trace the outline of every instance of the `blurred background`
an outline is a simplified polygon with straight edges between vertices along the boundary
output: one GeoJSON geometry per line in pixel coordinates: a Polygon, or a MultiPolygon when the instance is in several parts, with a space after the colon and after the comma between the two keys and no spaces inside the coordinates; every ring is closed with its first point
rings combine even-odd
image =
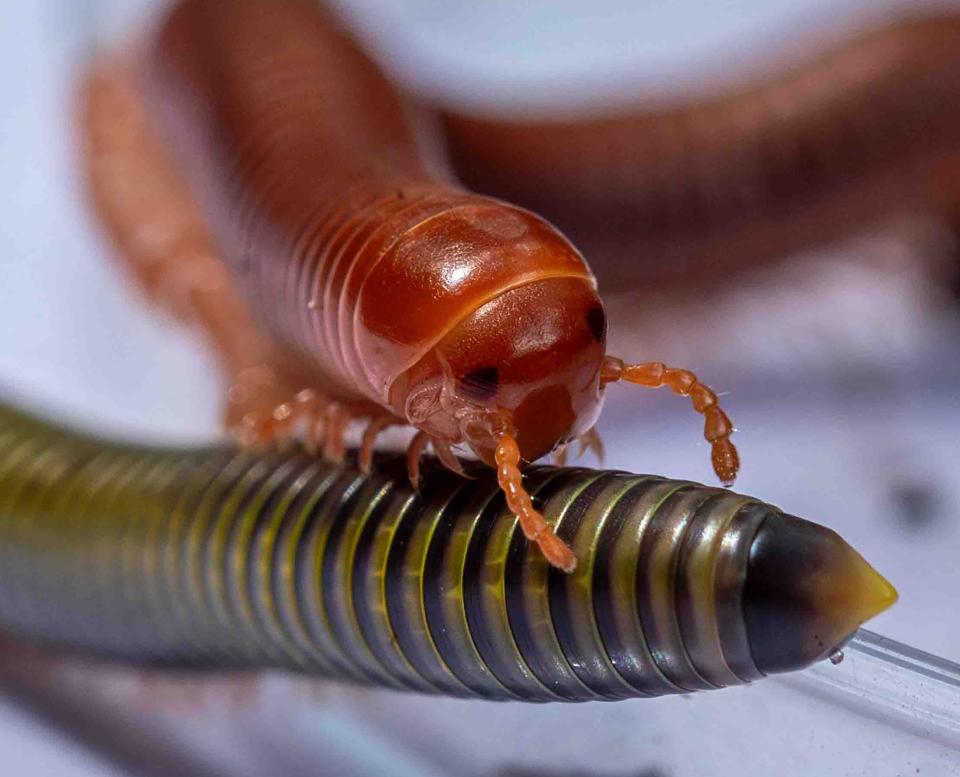
{"type": "MultiPolygon", "coordinates": [[[[612,300],[611,335],[618,353],[631,360],[658,359],[693,369],[724,395],[744,464],[737,489],[836,529],[899,588],[901,602],[871,625],[878,632],[947,658],[960,661],[960,629],[956,601],[960,579],[960,307],[952,279],[957,252],[953,235],[933,218],[897,219],[703,292],[650,305],[640,289],[612,300]]],[[[774,772],[799,754],[797,738],[830,751],[835,773],[885,774],[883,748],[916,747],[915,739],[850,723],[830,705],[780,683],[704,697],[559,709],[459,703],[303,685],[282,676],[237,683],[163,682],[93,666],[55,665],[43,677],[83,708],[101,706],[135,729],[139,723],[196,755],[152,773],[209,774],[555,774],[664,775],[774,772]],[[732,734],[721,720],[735,717],[767,738],[732,734]],[[873,768],[848,741],[854,734],[872,743],[873,768]]],[[[146,0],[5,0],[0,6],[0,160],[4,206],[0,211],[0,382],[2,398],[104,434],[157,442],[205,442],[217,438],[222,388],[200,338],[145,305],[118,270],[85,206],[73,127],[74,87],[85,60],[96,47],[130,39],[159,6],[146,0]]],[[[588,112],[600,105],[702,96],[733,77],[766,72],[781,58],[920,4],[911,0],[710,0],[601,0],[540,3],[529,0],[337,0],[345,15],[392,73],[423,100],[474,111],[588,112]]],[[[611,467],[713,482],[698,420],[678,398],[614,386],[601,425],[611,467]]],[[[109,764],[42,726],[15,701],[32,678],[8,657],[0,700],[0,764],[8,774],[102,775],[127,772],[128,761],[109,764]]],[[[940,756],[928,758],[919,748],[914,763],[926,774],[960,773],[940,756]]]]}

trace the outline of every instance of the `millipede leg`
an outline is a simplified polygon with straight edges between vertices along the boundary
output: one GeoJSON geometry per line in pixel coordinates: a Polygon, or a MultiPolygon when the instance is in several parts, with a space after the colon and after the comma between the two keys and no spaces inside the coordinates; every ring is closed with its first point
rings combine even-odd
{"type": "Polygon", "coordinates": [[[298,392],[290,399],[279,402],[278,397],[290,395],[273,371],[265,365],[255,376],[240,378],[230,389],[230,408],[228,412],[227,427],[244,447],[277,443],[284,445],[291,444],[303,428],[310,429],[318,412],[327,403],[322,396],[309,389],[298,392]],[[239,422],[231,419],[242,411],[239,422]]]}
{"type": "Polygon", "coordinates": [[[552,461],[555,467],[564,467],[567,465],[568,457],[568,445],[562,444],[555,449],[552,455],[552,461]]]}
{"type": "Polygon", "coordinates": [[[402,424],[401,420],[389,415],[381,415],[371,419],[364,431],[358,456],[358,466],[365,475],[371,473],[373,454],[377,439],[381,433],[390,426],[402,424]]]}
{"type": "Polygon", "coordinates": [[[423,431],[418,431],[411,441],[407,451],[407,466],[409,479],[414,489],[418,489],[420,482],[420,466],[421,460],[424,450],[430,439],[428,434],[423,431]]]}
{"type": "Polygon", "coordinates": [[[264,368],[245,370],[229,388],[227,405],[224,415],[224,424],[227,430],[242,447],[252,447],[260,445],[271,439],[275,433],[276,423],[272,412],[258,412],[252,397],[271,394],[276,388],[276,378],[271,369],[264,368]]]}
{"type": "Polygon", "coordinates": [[[464,469],[461,463],[453,451],[449,443],[444,440],[437,438],[431,438],[431,444],[440,462],[449,470],[463,477],[471,478],[464,469]]]}
{"type": "Polygon", "coordinates": [[[344,460],[345,452],[345,444],[344,439],[348,424],[351,419],[351,415],[347,408],[339,402],[331,402],[325,407],[323,425],[323,457],[327,460],[339,464],[344,460]]]}
{"type": "Polygon", "coordinates": [[[526,538],[537,544],[544,556],[550,564],[568,573],[573,572],[576,567],[576,557],[570,547],[559,538],[544,518],[533,506],[531,498],[522,485],[522,476],[519,469],[520,457],[519,449],[516,442],[510,434],[503,434],[494,454],[497,466],[498,482],[506,497],[508,507],[517,517],[526,538]]]}
{"type": "Polygon", "coordinates": [[[601,436],[594,426],[578,438],[578,457],[581,457],[589,451],[593,451],[599,463],[602,465],[605,458],[605,448],[601,436]]]}
{"type": "Polygon", "coordinates": [[[712,444],[711,458],[714,470],[721,482],[728,487],[732,485],[739,469],[739,453],[730,438],[734,428],[724,411],[719,407],[716,394],[707,386],[701,383],[695,374],[687,370],[672,368],[658,362],[649,362],[626,366],[621,359],[606,356],[601,371],[601,384],[622,381],[653,388],[667,387],[680,396],[690,396],[694,409],[705,417],[704,437],[712,444]]]}

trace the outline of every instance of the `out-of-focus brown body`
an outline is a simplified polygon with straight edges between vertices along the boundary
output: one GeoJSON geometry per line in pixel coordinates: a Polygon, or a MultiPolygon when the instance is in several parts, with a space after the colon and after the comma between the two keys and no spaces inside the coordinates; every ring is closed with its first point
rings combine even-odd
{"type": "Polygon", "coordinates": [[[603,290],[685,287],[725,281],[732,273],[848,234],[902,214],[933,213],[957,222],[960,200],[960,15],[943,14],[906,20],[856,36],[748,85],[696,101],[581,120],[545,119],[507,120],[450,114],[443,119],[454,168],[468,186],[530,207],[558,224],[590,259],[603,290]]]}

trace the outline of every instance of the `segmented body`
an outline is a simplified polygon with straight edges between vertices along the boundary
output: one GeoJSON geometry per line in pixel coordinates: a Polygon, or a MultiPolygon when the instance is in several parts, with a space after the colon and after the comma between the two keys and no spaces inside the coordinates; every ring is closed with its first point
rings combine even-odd
{"type": "Polygon", "coordinates": [[[454,168],[468,186],[529,206],[558,224],[589,257],[604,289],[694,285],[719,282],[734,271],[760,264],[905,214],[931,213],[957,224],[960,203],[960,15],[942,14],[909,17],[850,37],[826,49],[805,53],[799,62],[762,71],[751,82],[691,100],[662,99],[656,109],[641,104],[586,118],[511,115],[503,118],[451,113],[443,118],[454,168]]]}
{"type": "MultiPolygon", "coordinates": [[[[559,574],[527,548],[489,470],[472,481],[447,473],[432,479],[419,494],[409,488],[399,456],[383,458],[372,476],[290,452],[255,454],[224,449],[163,450],[112,444],[64,431],[0,407],[0,545],[7,555],[0,569],[0,622],[5,634],[134,660],[216,667],[280,667],[389,688],[451,695],[534,701],[620,699],[725,687],[760,678],[771,648],[753,635],[780,624],[763,610],[764,590],[782,607],[794,573],[798,588],[809,591],[827,571],[860,575],[859,569],[824,569],[818,555],[803,568],[779,569],[780,587],[747,572],[753,556],[764,558],[763,527],[786,531],[793,542],[833,534],[748,497],[683,481],[581,469],[539,468],[531,473],[531,488],[582,560],[575,577],[559,574]]],[[[774,654],[798,654],[770,670],[797,668],[824,657],[826,633],[807,621],[799,630],[779,625],[774,654]]],[[[846,639],[860,621],[846,612],[834,640],[846,639]]]]}
{"type": "Polygon", "coordinates": [[[326,16],[308,3],[221,3],[183,2],[164,25],[147,76],[149,104],[188,167],[213,234],[275,341],[305,359],[331,394],[344,399],[368,399],[405,418],[407,395],[392,388],[454,327],[483,304],[513,288],[554,278],[574,279],[592,288],[594,280],[579,254],[548,224],[526,211],[467,192],[430,174],[402,107],[380,74],[326,16]]]}
{"type": "Polygon", "coordinates": [[[521,465],[590,432],[601,408],[606,384],[623,380],[688,395],[704,418],[715,470],[725,484],[732,483],[740,464],[730,424],[714,393],[690,373],[653,363],[632,368],[605,354],[606,319],[593,276],[578,251],[549,223],[524,209],[470,193],[452,183],[419,145],[405,106],[388,82],[322,9],[308,0],[183,0],[166,16],[145,60],[133,69],[104,68],[91,79],[85,106],[92,189],[113,236],[148,288],[168,277],[217,344],[233,386],[229,416],[245,442],[271,441],[306,427],[306,445],[337,461],[343,457],[343,432],[351,416],[371,418],[360,461],[368,465],[375,433],[389,423],[409,423],[418,429],[408,455],[412,481],[419,481],[419,455],[428,440],[448,469],[462,471],[450,445],[467,444],[482,460],[497,467],[500,485],[526,533],[555,564],[570,571],[576,559],[545,522],[522,485],[521,465]]]}

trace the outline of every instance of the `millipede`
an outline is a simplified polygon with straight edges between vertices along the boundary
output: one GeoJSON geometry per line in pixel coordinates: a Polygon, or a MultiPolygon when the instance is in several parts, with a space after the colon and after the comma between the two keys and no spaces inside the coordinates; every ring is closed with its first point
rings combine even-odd
{"type": "Polygon", "coordinates": [[[492,470],[475,463],[472,480],[444,470],[413,489],[401,454],[379,454],[369,475],[350,463],[335,464],[297,449],[254,451],[230,447],[163,449],[112,442],[69,431],[0,405],[0,625],[6,637],[143,665],[228,669],[273,668],[402,691],[530,702],[612,700],[682,693],[743,684],[834,656],[862,623],[893,604],[897,592],[835,532],[733,491],[667,478],[581,468],[530,467],[529,490],[580,562],[570,575],[550,566],[527,542],[492,470]]]}
{"type": "Polygon", "coordinates": [[[437,134],[411,120],[412,107],[320,3],[305,0],[178,0],[134,51],[101,59],[92,67],[83,92],[82,111],[90,191],[107,231],[147,292],[196,320],[211,338],[229,384],[226,424],[247,446],[296,439],[329,461],[342,461],[347,425],[364,422],[359,466],[368,471],[378,438],[389,425],[414,428],[406,459],[411,482],[420,482],[420,457],[429,445],[446,468],[463,473],[458,453],[469,451],[494,468],[525,533],[557,567],[572,571],[577,559],[535,508],[522,481],[522,468],[551,452],[561,464],[571,443],[603,451],[594,427],[610,382],[670,388],[702,414],[714,470],[723,484],[732,485],[740,464],[732,424],[713,392],[692,372],[656,362],[629,364],[606,353],[607,318],[594,276],[577,247],[534,210],[553,221],[597,262],[611,286],[649,292],[659,284],[693,277],[710,284],[733,270],[822,241],[894,212],[927,210],[957,220],[959,26],[955,14],[912,16],[851,38],[793,67],[700,101],[579,121],[471,117],[449,110],[439,116],[437,134]]]}
{"type": "Polygon", "coordinates": [[[732,484],[740,466],[731,423],[712,391],[690,371],[652,362],[631,365],[606,353],[606,316],[591,272],[580,253],[549,223],[525,209],[463,190],[412,129],[407,107],[394,88],[321,6],[308,0],[182,0],[169,9],[141,53],[95,66],[84,93],[84,125],[93,198],[116,244],[147,290],[200,321],[214,341],[231,383],[227,423],[247,445],[297,437],[331,461],[341,461],[348,422],[367,420],[359,461],[367,469],[378,434],[390,424],[416,428],[407,456],[411,481],[418,484],[421,455],[428,443],[447,469],[464,472],[453,446],[465,447],[498,472],[499,482],[527,535],[559,569],[574,570],[576,558],[534,506],[522,481],[521,467],[574,441],[600,449],[595,424],[608,384],[619,381],[668,389],[689,399],[703,417],[714,469],[724,485],[732,484]]]}
{"type": "Polygon", "coordinates": [[[481,115],[453,105],[441,114],[445,145],[459,178],[472,187],[533,209],[561,227],[588,257],[608,290],[713,288],[734,274],[904,216],[933,216],[954,232],[960,222],[960,38],[960,14],[926,9],[868,27],[828,46],[814,42],[799,55],[696,97],[664,97],[633,104],[626,100],[593,113],[498,108],[481,115]]]}

